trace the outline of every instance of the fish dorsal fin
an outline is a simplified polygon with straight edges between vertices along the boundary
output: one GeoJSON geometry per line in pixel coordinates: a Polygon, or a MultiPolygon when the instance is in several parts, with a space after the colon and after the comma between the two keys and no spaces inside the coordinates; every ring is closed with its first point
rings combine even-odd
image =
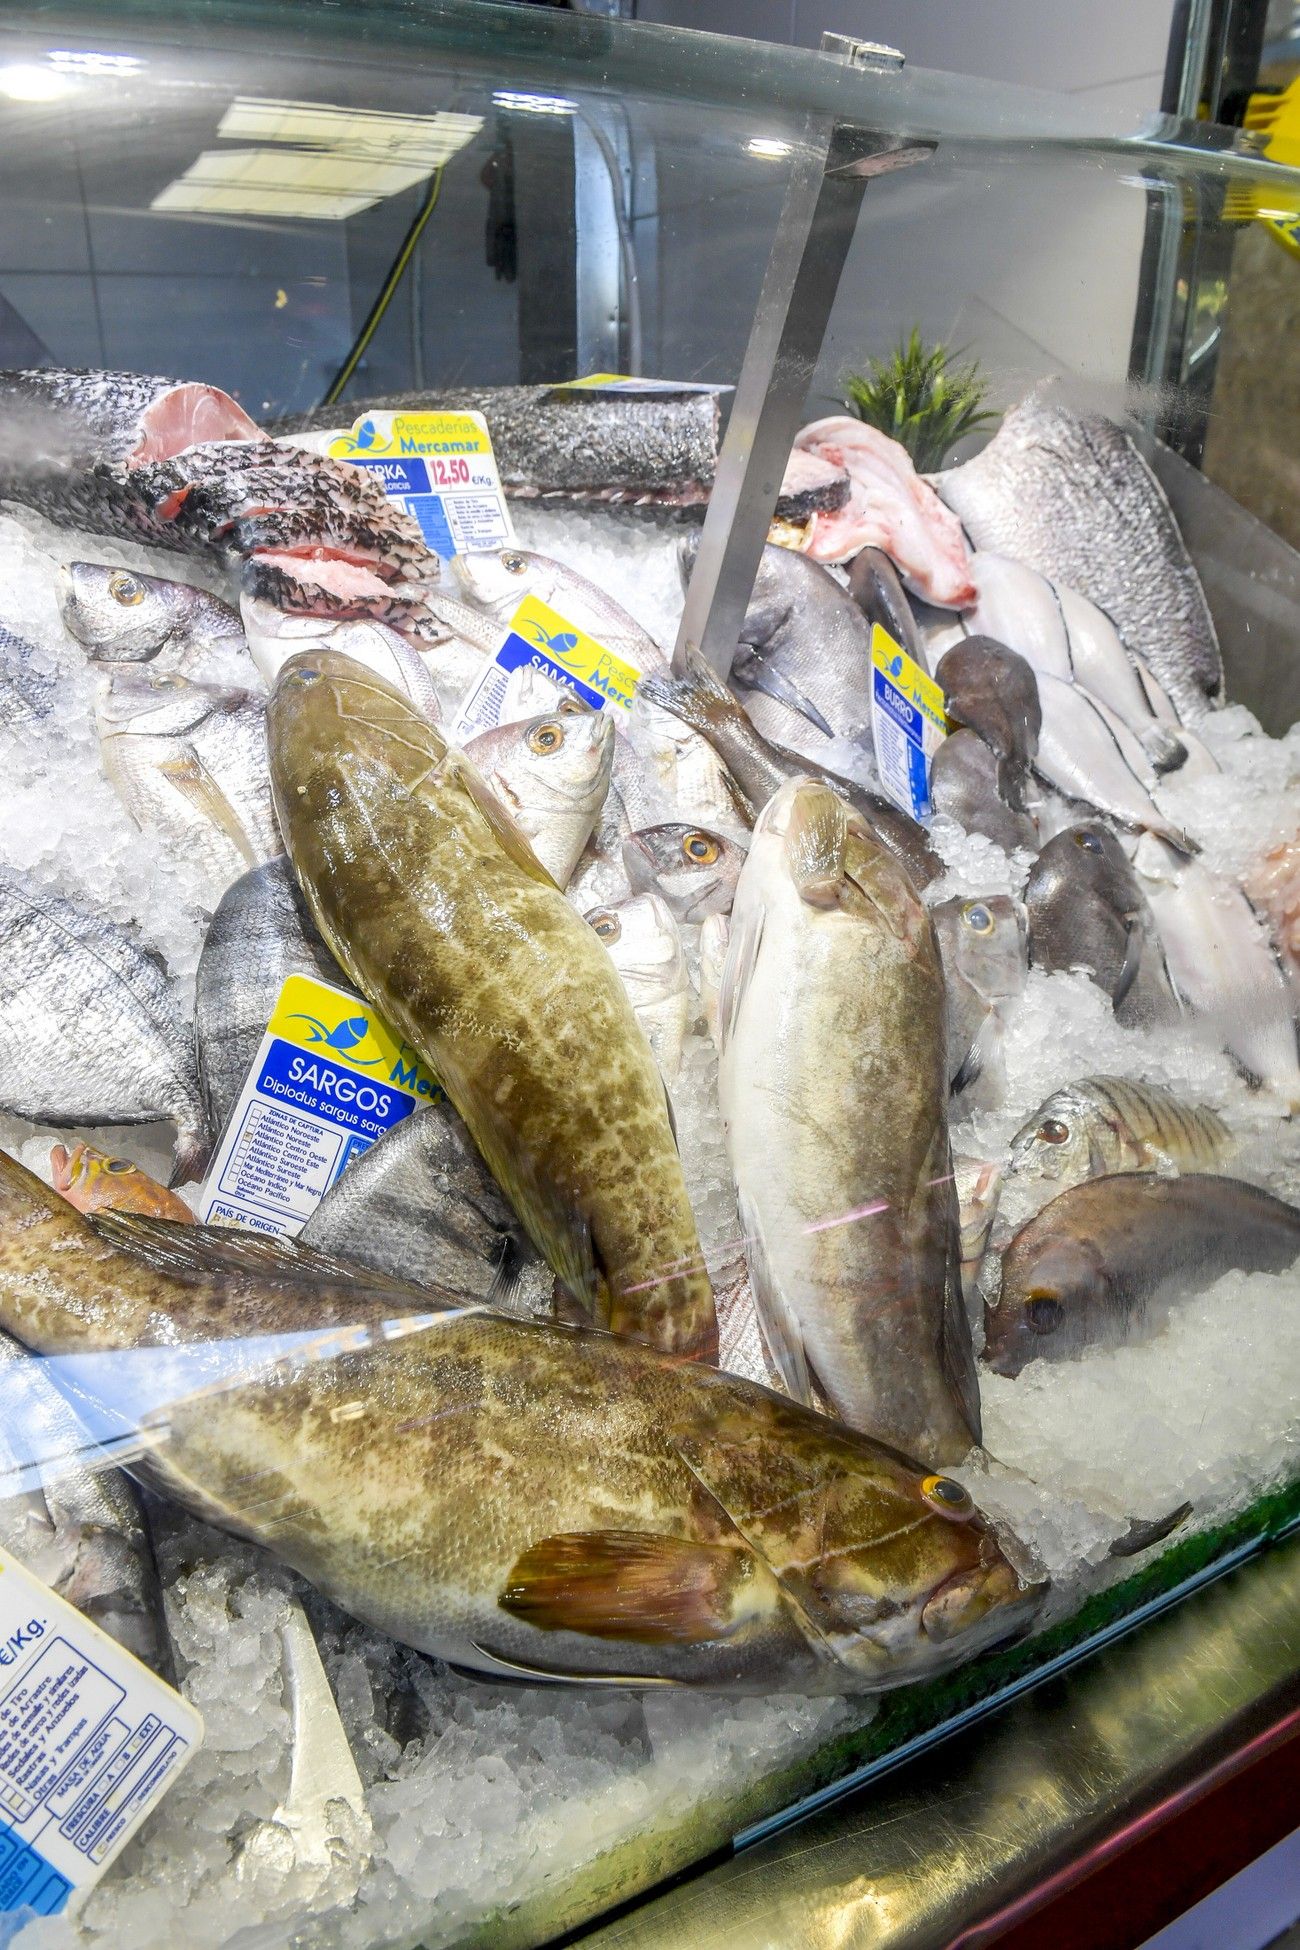
{"type": "Polygon", "coordinates": [[[557,892],[561,891],[553,878],[538,859],[528,839],[468,758],[456,748],[450,748],[441,766],[444,776],[460,784],[488,825],[497,843],[510,860],[534,881],[557,892]]]}
{"type": "Polygon", "coordinates": [[[728,1638],[752,1608],[755,1562],[743,1547],[704,1543],[672,1536],[623,1530],[594,1531],[547,1535],[518,1557],[497,1600],[500,1609],[543,1630],[571,1630],[594,1638],[624,1640],[651,1645],[703,1643],[728,1638]]]}
{"type": "Polygon", "coordinates": [[[800,787],[790,807],[785,852],[790,875],[801,900],[815,907],[835,906],[844,878],[849,832],[849,821],[847,805],[829,787],[810,781],[800,787]]]}
{"type": "Polygon", "coordinates": [[[449,1309],[457,1304],[447,1295],[377,1273],[286,1236],[257,1234],[236,1228],[189,1224],[142,1214],[106,1210],[90,1216],[88,1222],[100,1239],[184,1283],[207,1281],[218,1275],[309,1287],[330,1286],[402,1302],[426,1312],[449,1309]]]}

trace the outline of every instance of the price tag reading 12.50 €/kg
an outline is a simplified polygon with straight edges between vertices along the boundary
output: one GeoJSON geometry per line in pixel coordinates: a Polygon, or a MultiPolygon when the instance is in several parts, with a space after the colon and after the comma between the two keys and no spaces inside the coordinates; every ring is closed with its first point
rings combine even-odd
{"type": "Polygon", "coordinates": [[[375,472],[389,496],[415,518],[430,548],[445,559],[469,551],[493,549],[513,542],[514,538],[485,417],[476,412],[374,411],[360,417],[349,432],[331,435],[324,450],[331,457],[375,472]]]}
{"type": "Polygon", "coordinates": [[[944,693],[939,685],[906,653],[880,624],[872,628],[872,729],[879,774],[886,793],[903,810],[919,821],[931,813],[929,770],[933,756],[947,734],[944,693]]]}
{"type": "Polygon", "coordinates": [[[395,1037],[377,1014],[356,996],[314,977],[295,974],[285,979],[254,1064],[220,1141],[203,1188],[199,1210],[202,1222],[238,1225],[273,1234],[297,1234],[345,1167],[394,1125],[444,1092],[406,1044],[395,1037]]]}
{"type": "Polygon", "coordinates": [[[0,1547],[0,1913],[26,1909],[48,1916],[74,1904],[95,1884],[203,1742],[203,1723],[193,1706],[0,1547]]]}

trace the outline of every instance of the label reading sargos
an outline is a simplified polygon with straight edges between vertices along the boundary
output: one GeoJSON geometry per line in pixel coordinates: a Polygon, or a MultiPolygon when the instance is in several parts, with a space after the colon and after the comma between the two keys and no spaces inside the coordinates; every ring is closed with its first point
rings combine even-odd
{"type": "Polygon", "coordinates": [[[942,689],[897,643],[879,623],[872,628],[872,728],[878,768],[883,787],[890,798],[913,818],[924,819],[930,815],[929,765],[948,731],[942,689]]]}
{"type": "Polygon", "coordinates": [[[190,1704],[0,1547],[0,1913],[29,1908],[42,1915],[57,1913],[95,1884],[203,1741],[203,1722],[190,1704]]]}
{"type": "Polygon", "coordinates": [[[444,1094],[417,1057],[359,997],[316,978],[295,974],[285,979],[257,1056],[218,1147],[203,1188],[199,1217],[204,1222],[237,1225],[276,1234],[297,1233],[349,1162],[420,1105],[444,1094]]]}
{"type": "MultiPolygon", "coordinates": [[[[526,596],[515,611],[501,645],[468,691],[450,735],[459,744],[503,722],[510,688],[532,677],[546,680],[546,685],[567,689],[595,711],[609,707],[629,714],[641,672],[536,597],[526,596]]],[[[548,708],[545,701],[534,700],[530,709],[521,710],[518,715],[526,716],[548,708]]]]}
{"type": "Polygon", "coordinates": [[[350,432],[333,435],[325,449],[329,456],[376,472],[386,491],[417,521],[429,546],[445,559],[466,551],[494,549],[513,542],[514,536],[485,419],[475,412],[375,411],[358,418],[350,432]]]}

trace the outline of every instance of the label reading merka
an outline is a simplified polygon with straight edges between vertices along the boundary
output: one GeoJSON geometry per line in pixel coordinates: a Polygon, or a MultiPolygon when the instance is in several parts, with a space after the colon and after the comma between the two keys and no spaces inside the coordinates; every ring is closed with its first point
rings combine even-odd
{"type": "Polygon", "coordinates": [[[525,716],[547,709],[555,688],[567,689],[594,710],[612,708],[625,715],[630,711],[641,673],[535,596],[526,596],[515,611],[500,646],[469,689],[450,733],[457,745],[503,722],[511,687],[536,678],[542,695],[514,715],[525,716]]]}
{"type": "Polygon", "coordinates": [[[296,1234],[349,1163],[421,1104],[443,1098],[443,1091],[412,1051],[358,996],[313,977],[294,973],[285,979],[255,1061],[218,1146],[203,1187],[198,1215],[203,1222],[236,1225],[274,1234],[296,1234]]]}
{"type": "Polygon", "coordinates": [[[0,1913],[28,1908],[42,1915],[55,1914],[92,1888],[203,1742],[203,1722],[194,1707],[0,1547],[0,1913]]]}
{"type": "Polygon", "coordinates": [[[359,417],[349,432],[332,435],[324,449],[329,456],[375,472],[389,496],[418,522],[428,546],[445,559],[467,551],[495,549],[513,542],[514,536],[485,419],[476,412],[374,411],[359,417]]]}
{"type": "Polygon", "coordinates": [[[872,628],[872,729],[878,769],[883,789],[896,804],[916,820],[928,818],[932,809],[929,784],[930,763],[948,731],[942,689],[901,647],[879,623],[872,628]]]}

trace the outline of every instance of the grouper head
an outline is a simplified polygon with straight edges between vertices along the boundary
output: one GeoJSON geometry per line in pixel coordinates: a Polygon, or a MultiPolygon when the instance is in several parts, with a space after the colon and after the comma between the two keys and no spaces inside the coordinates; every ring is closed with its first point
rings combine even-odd
{"type": "Polygon", "coordinates": [[[1002,1538],[959,1481],[805,1412],[786,1408],[778,1445],[762,1441],[731,1442],[724,1427],[716,1440],[692,1435],[679,1444],[685,1461],[773,1576],[812,1645],[848,1671],[845,1690],[867,1690],[940,1672],[1027,1628],[1045,1597],[1047,1583],[1017,1569],[1008,1553],[1023,1548],[1002,1538]]]}

